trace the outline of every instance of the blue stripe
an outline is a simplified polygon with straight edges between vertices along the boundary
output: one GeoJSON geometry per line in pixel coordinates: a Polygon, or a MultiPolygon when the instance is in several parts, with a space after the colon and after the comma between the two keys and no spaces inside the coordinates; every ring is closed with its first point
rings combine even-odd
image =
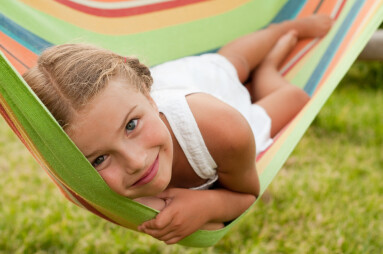
{"type": "MultiPolygon", "coordinates": [[[[262,28],[265,28],[270,24],[275,23],[279,23],[286,20],[290,20],[295,18],[299,13],[305,4],[308,0],[289,0],[276,15],[272,20],[271,22],[264,27],[262,28]]],[[[202,52],[196,55],[199,55],[207,53],[215,53],[221,48],[217,48],[209,51],[202,52]]]]}
{"type": "Polygon", "coordinates": [[[279,12],[274,18],[271,22],[272,23],[279,23],[285,20],[290,20],[295,18],[300,12],[303,7],[307,1],[308,0],[289,0],[282,8],[279,12]]]}
{"type": "Polygon", "coordinates": [[[22,27],[6,17],[0,12],[0,31],[7,35],[31,51],[37,54],[40,54],[42,50],[53,45],[47,41],[41,38],[22,27]]]}
{"type": "Polygon", "coordinates": [[[364,4],[365,0],[356,0],[354,4],[343,22],[339,28],[337,32],[321,59],[310,78],[307,83],[304,89],[311,97],[324,73],[328,67],[339,47],[342,42],[344,37],[347,33],[359,11],[364,4]]]}

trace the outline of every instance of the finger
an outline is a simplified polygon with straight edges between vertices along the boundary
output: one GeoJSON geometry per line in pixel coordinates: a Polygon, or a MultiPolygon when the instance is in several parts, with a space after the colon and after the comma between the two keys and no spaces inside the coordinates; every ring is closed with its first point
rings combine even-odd
{"type": "Polygon", "coordinates": [[[170,216],[160,216],[161,212],[160,214],[158,214],[156,218],[145,222],[141,225],[143,228],[160,230],[168,226],[172,221],[172,217],[170,216]]]}
{"type": "Polygon", "coordinates": [[[153,222],[151,222],[152,228],[159,229],[161,229],[169,226],[175,223],[173,221],[175,217],[177,211],[173,211],[175,210],[170,208],[172,207],[166,207],[158,214],[153,222]]]}
{"type": "Polygon", "coordinates": [[[182,240],[184,237],[178,236],[176,236],[168,240],[164,241],[165,243],[169,245],[174,244],[182,240]]]}
{"type": "Polygon", "coordinates": [[[171,231],[166,234],[161,235],[157,235],[157,237],[156,238],[168,244],[172,244],[177,242],[185,237],[185,235],[180,232],[176,228],[176,230],[171,231]]]}
{"type": "Polygon", "coordinates": [[[177,238],[173,238],[175,239],[172,239],[168,241],[163,241],[166,243],[164,244],[170,245],[175,244],[181,240],[182,239],[177,238]]]}
{"type": "Polygon", "coordinates": [[[146,233],[158,239],[167,243],[170,242],[170,243],[174,243],[179,241],[190,234],[187,229],[184,228],[179,226],[175,227],[174,228],[174,225],[162,230],[155,230],[147,229],[146,233]]]}
{"type": "Polygon", "coordinates": [[[146,229],[143,232],[147,234],[152,236],[153,237],[162,241],[167,240],[176,235],[174,230],[171,230],[168,228],[164,230],[146,229]]]}
{"type": "Polygon", "coordinates": [[[159,224],[162,222],[158,222],[157,219],[153,219],[155,220],[148,221],[144,223],[140,226],[138,228],[140,231],[150,235],[158,239],[158,238],[163,236],[178,228],[171,224],[172,222],[173,221],[169,221],[169,224],[159,224]],[[158,226],[160,225],[161,227],[158,226]],[[163,227],[161,226],[164,225],[163,227]]]}

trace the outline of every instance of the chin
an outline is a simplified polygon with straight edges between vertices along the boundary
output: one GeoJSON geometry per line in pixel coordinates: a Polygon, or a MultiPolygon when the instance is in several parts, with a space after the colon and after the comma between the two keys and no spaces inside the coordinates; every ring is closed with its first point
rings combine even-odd
{"type": "Polygon", "coordinates": [[[158,193],[163,192],[168,186],[170,182],[170,179],[164,179],[160,182],[159,182],[156,189],[158,190],[158,193]]]}

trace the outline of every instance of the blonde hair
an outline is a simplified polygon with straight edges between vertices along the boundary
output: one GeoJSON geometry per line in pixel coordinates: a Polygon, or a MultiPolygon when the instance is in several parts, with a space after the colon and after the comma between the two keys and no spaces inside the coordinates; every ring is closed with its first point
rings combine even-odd
{"type": "Polygon", "coordinates": [[[148,67],[140,63],[138,59],[133,57],[124,57],[108,50],[85,44],[63,44],[46,49],[39,58],[36,66],[28,70],[23,76],[27,83],[37,95],[63,128],[67,127],[73,114],[79,111],[96,95],[105,87],[110,79],[117,76],[124,78],[128,84],[132,85],[145,94],[149,92],[153,81],[148,67]]]}

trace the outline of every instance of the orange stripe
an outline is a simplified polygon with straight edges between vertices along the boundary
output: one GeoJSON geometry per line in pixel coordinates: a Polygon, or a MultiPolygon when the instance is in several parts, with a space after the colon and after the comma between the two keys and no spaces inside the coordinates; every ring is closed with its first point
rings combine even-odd
{"type": "MultiPolygon", "coordinates": [[[[343,41],[342,45],[337,52],[327,69],[329,71],[326,71],[317,87],[313,97],[314,98],[319,91],[321,86],[325,84],[329,76],[332,72],[336,70],[336,66],[344,55],[348,48],[352,42],[353,38],[358,38],[359,34],[363,29],[363,23],[366,24],[366,17],[371,16],[367,14],[372,10],[377,9],[371,4],[367,6],[365,5],[362,9],[358,14],[357,18],[355,19],[354,24],[361,24],[358,26],[355,25],[351,27],[343,41]]],[[[299,122],[300,118],[302,118],[306,113],[312,102],[312,98],[307,105],[303,109],[294,119],[278,138],[277,138],[272,146],[268,149],[266,154],[263,155],[261,159],[257,161],[258,165],[257,169],[260,174],[264,171],[276,154],[287,138],[291,133],[299,122]]],[[[326,11],[333,11],[326,6],[326,11]]]]}
{"type": "MultiPolygon", "coordinates": [[[[307,1],[306,5],[302,8],[301,12],[297,15],[297,18],[301,18],[309,16],[313,14],[321,0],[309,0],[311,1],[307,1]]],[[[305,40],[300,40],[294,49],[289,54],[283,62],[282,66],[288,62],[307,45],[312,39],[303,39],[305,40]]],[[[325,1],[320,7],[318,11],[318,13],[326,14],[330,15],[332,13],[333,9],[335,6],[337,1],[325,1]]],[[[313,46],[316,47],[317,45],[313,46]]]]}
{"type": "MultiPolygon", "coordinates": [[[[267,167],[278,152],[280,148],[286,140],[294,130],[296,125],[299,123],[301,118],[305,115],[313,100],[311,99],[305,106],[298,115],[296,115],[292,121],[283,129],[278,137],[274,139],[274,143],[261,158],[257,162],[257,170],[260,175],[267,167]]],[[[303,8],[301,12],[296,16],[300,17],[310,16],[316,8],[319,1],[309,1],[303,8]]],[[[307,39],[299,42],[295,49],[290,53],[288,57],[285,61],[285,63],[293,58],[295,54],[299,52],[311,39],[307,39]]],[[[296,74],[297,70],[301,69],[300,65],[304,64],[304,59],[308,59],[313,52],[312,48],[309,53],[296,64],[292,70],[288,73],[289,79],[296,74]]],[[[328,4],[326,10],[329,15],[333,9],[328,9],[328,4]]]]}
{"type": "MultiPolygon", "coordinates": [[[[339,0],[333,0],[331,1],[324,1],[317,13],[320,14],[331,14],[338,1],[339,0]]],[[[356,0],[358,1],[360,0],[356,0]]],[[[347,2],[346,0],[345,2],[347,2]]]]}
{"type": "MultiPolygon", "coordinates": [[[[0,44],[10,52],[17,58],[21,60],[23,63],[29,67],[32,67],[37,62],[37,58],[38,56],[34,53],[20,44],[16,41],[9,37],[5,34],[1,32],[0,33],[0,44]]],[[[26,69],[23,65],[18,62],[15,58],[11,56],[6,52],[4,52],[7,58],[21,75],[26,69]]]]}
{"type": "Polygon", "coordinates": [[[111,18],[97,17],[79,12],[53,1],[31,0],[20,0],[31,7],[69,23],[87,30],[103,34],[120,35],[140,33],[172,26],[176,24],[185,23],[200,19],[207,18],[225,13],[250,1],[251,0],[239,0],[235,1],[229,0],[214,0],[186,6],[181,8],[175,8],[158,12],[131,17],[111,18]]]}
{"type": "Polygon", "coordinates": [[[298,17],[300,18],[308,16],[313,14],[318,5],[321,0],[308,0],[305,5],[297,16],[298,17]]]}
{"type": "Polygon", "coordinates": [[[2,51],[5,56],[16,70],[17,72],[22,73],[26,71],[26,67],[24,66],[14,58],[9,53],[5,51],[2,51]]]}
{"type": "MultiPolygon", "coordinates": [[[[286,76],[289,80],[293,78],[300,70],[307,60],[309,60],[314,48],[320,45],[320,42],[313,45],[315,46],[308,51],[298,62],[293,65],[294,67],[293,68],[288,70],[286,76]]],[[[288,62],[308,44],[312,39],[305,39],[300,41],[299,41],[297,45],[289,55],[283,63],[284,64],[288,62]]],[[[318,13],[326,14],[330,15],[333,11],[333,10],[336,6],[337,1],[328,2],[327,0],[326,4],[322,4],[320,10],[319,8],[318,13]]],[[[311,15],[310,11],[313,12],[317,7],[317,3],[318,5],[319,1],[316,2],[309,2],[302,10],[303,14],[301,13],[300,13],[296,16],[301,17],[305,17],[311,15]]],[[[341,8],[342,12],[343,8],[341,8]]],[[[338,17],[335,18],[338,19],[338,17]]]]}
{"type": "Polygon", "coordinates": [[[331,62],[323,76],[322,80],[318,85],[319,87],[323,85],[326,81],[330,74],[335,70],[336,70],[336,66],[339,62],[348,49],[352,44],[353,39],[358,38],[360,33],[363,29],[364,25],[368,22],[365,22],[372,16],[368,14],[373,10],[377,10],[379,8],[375,8],[376,4],[376,2],[375,1],[375,5],[371,4],[369,5],[365,4],[365,5],[359,13],[357,17],[353,23],[360,24],[359,26],[352,26],[346,36],[343,40],[342,44],[337,51],[337,53],[331,62]]]}

